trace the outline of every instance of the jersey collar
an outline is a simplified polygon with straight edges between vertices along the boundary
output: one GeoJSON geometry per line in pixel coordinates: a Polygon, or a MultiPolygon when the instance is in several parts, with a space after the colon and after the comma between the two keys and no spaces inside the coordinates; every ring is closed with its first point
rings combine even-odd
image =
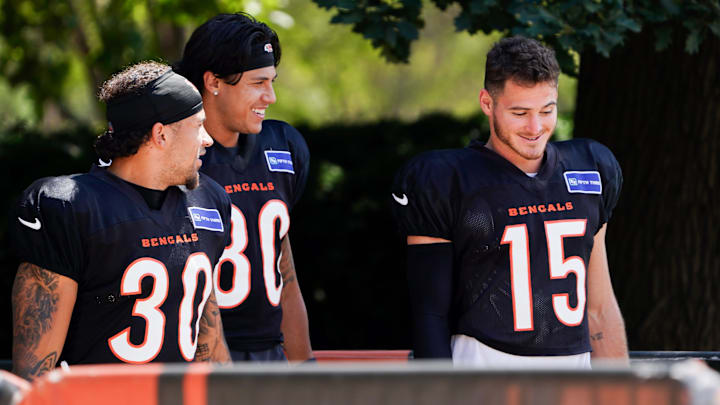
{"type": "Polygon", "coordinates": [[[258,134],[239,134],[238,145],[236,149],[236,154],[232,155],[232,149],[229,149],[216,142],[207,149],[206,155],[201,158],[204,164],[206,161],[211,164],[216,163],[222,163],[229,164],[236,172],[244,172],[255,155],[258,134]]]}
{"type": "Polygon", "coordinates": [[[536,182],[545,182],[551,177],[554,172],[557,165],[557,150],[553,143],[548,142],[546,148],[542,164],[535,177],[528,177],[523,171],[500,155],[485,146],[486,142],[475,139],[467,147],[474,149],[493,161],[507,171],[514,173],[514,175],[520,178],[536,182]]]}
{"type": "MultiPolygon", "coordinates": [[[[159,210],[152,210],[147,203],[138,190],[137,190],[128,183],[113,174],[106,169],[93,164],[90,171],[90,175],[92,175],[104,182],[109,184],[132,201],[135,206],[146,216],[164,228],[168,226],[176,216],[179,208],[178,204],[180,197],[184,192],[185,188],[180,189],[180,186],[172,186],[168,187],[165,200],[159,210]]],[[[113,198],[111,195],[107,198],[113,198]]]]}

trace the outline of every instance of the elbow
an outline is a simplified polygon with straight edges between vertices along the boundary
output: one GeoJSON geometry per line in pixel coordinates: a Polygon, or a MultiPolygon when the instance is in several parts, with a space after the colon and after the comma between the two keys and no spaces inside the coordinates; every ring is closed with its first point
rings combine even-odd
{"type": "Polygon", "coordinates": [[[615,328],[625,329],[624,321],[620,309],[614,299],[612,301],[603,305],[590,306],[587,311],[588,325],[591,333],[606,325],[611,325],[615,328]]]}

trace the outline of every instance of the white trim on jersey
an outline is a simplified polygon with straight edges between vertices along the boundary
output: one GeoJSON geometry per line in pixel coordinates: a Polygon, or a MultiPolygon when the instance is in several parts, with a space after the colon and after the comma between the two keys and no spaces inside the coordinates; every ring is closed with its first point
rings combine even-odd
{"type": "Polygon", "coordinates": [[[531,368],[536,369],[591,369],[590,352],[575,355],[557,356],[520,356],[498,351],[469,336],[459,334],[452,336],[451,345],[453,364],[457,366],[466,366],[493,369],[531,368]]]}

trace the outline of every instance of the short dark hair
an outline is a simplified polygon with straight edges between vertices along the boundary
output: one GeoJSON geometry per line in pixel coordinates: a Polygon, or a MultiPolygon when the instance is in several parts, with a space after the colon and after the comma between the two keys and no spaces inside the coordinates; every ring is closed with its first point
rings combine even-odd
{"type": "MultiPolygon", "coordinates": [[[[168,65],[152,61],[146,61],[131,66],[114,75],[103,84],[98,93],[98,98],[107,105],[112,100],[134,93],[139,93],[147,84],[156,79],[171,69],[168,65]]],[[[106,160],[118,157],[130,156],[136,153],[141,145],[149,139],[151,127],[118,132],[110,128],[97,138],[94,144],[95,151],[101,159],[106,160]]]]}
{"type": "Polygon", "coordinates": [[[203,75],[206,71],[210,71],[227,83],[233,85],[239,81],[242,75],[242,67],[246,66],[251,57],[252,46],[263,43],[271,43],[276,66],[280,63],[281,49],[277,34],[268,26],[246,13],[235,13],[233,14],[220,14],[212,18],[197,28],[193,33],[185,46],[182,59],[174,65],[174,70],[184,76],[203,93],[204,89],[203,75]]]}
{"type": "Polygon", "coordinates": [[[536,40],[518,36],[502,39],[494,45],[487,55],[484,87],[494,97],[501,93],[507,80],[511,80],[521,85],[534,85],[538,83],[550,82],[557,85],[560,72],[559,66],[553,50],[545,46],[536,40]]]}

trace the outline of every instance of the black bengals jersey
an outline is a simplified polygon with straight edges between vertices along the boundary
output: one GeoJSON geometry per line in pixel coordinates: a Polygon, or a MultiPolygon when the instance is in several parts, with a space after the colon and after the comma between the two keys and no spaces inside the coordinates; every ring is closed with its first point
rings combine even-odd
{"type": "Polygon", "coordinates": [[[282,278],[278,269],[280,258],[282,238],[287,234],[290,224],[290,212],[302,194],[306,182],[309,165],[309,153],[306,143],[298,131],[286,123],[273,120],[265,120],[259,134],[240,135],[239,145],[235,153],[216,142],[206,150],[201,170],[220,184],[232,200],[232,242],[225,250],[216,270],[215,289],[222,316],[226,339],[231,350],[240,351],[265,350],[283,341],[281,330],[282,311],[279,304],[282,287],[282,278]]]}
{"type": "Polygon", "coordinates": [[[198,322],[212,289],[211,273],[229,239],[230,203],[222,188],[202,174],[198,188],[170,187],[161,209],[151,210],[139,192],[131,185],[101,168],[93,167],[90,173],[40,179],[26,189],[13,215],[11,232],[20,259],[72,279],[78,283],[78,292],[61,358],[70,364],[124,362],[131,363],[192,361],[197,346],[198,322]]]}
{"type": "Polygon", "coordinates": [[[542,166],[535,177],[530,177],[477,140],[464,149],[432,151],[414,158],[398,173],[393,190],[395,200],[393,207],[395,217],[403,234],[436,237],[453,241],[453,294],[450,315],[451,334],[466,334],[495,349],[518,355],[571,355],[590,351],[586,311],[587,271],[594,236],[609,219],[617,201],[622,182],[621,169],[608,148],[594,141],[579,139],[548,144],[542,166]]]}

